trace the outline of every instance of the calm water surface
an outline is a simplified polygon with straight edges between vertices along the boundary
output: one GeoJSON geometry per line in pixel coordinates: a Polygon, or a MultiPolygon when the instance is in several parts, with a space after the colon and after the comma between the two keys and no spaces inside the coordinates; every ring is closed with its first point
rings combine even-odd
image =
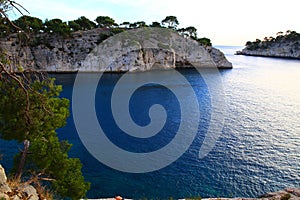
{"type": "MultiPolygon", "coordinates": [[[[118,195],[134,199],[144,198],[163,199],[171,197],[178,198],[199,196],[204,197],[238,196],[255,197],[264,193],[288,187],[300,187],[300,61],[270,58],[239,56],[233,55],[235,51],[241,49],[236,47],[219,47],[225,52],[227,57],[234,65],[233,70],[220,70],[223,82],[218,84],[223,84],[226,101],[226,111],[225,122],[222,133],[215,147],[205,159],[198,159],[198,152],[202,143],[210,121],[211,113],[210,95],[205,83],[196,70],[180,70],[193,88],[200,104],[201,118],[197,136],[187,152],[175,162],[169,166],[161,170],[144,174],[135,174],[120,172],[103,165],[91,156],[83,146],[76,131],[72,116],[68,120],[68,125],[58,131],[60,139],[68,139],[73,145],[70,155],[81,159],[86,180],[92,183],[91,189],[88,193],[88,198],[110,197],[118,195]]],[[[98,86],[98,91],[96,97],[96,108],[99,121],[110,140],[122,148],[134,152],[149,152],[159,149],[171,141],[180,123],[179,103],[174,94],[164,87],[156,85],[147,85],[137,90],[132,97],[130,104],[130,110],[133,120],[141,126],[146,125],[150,122],[148,117],[149,107],[158,103],[164,106],[168,114],[166,125],[162,131],[155,137],[143,140],[129,137],[119,129],[113,119],[110,108],[110,101],[111,93],[115,84],[122,75],[118,74],[105,74],[98,86]]],[[[65,87],[62,96],[71,99],[75,74],[56,75],[57,81],[65,87]]],[[[14,148],[15,144],[1,141],[0,151],[5,158],[1,161],[6,168],[10,168],[12,162],[11,155],[15,152],[14,148]]],[[[183,89],[187,87],[175,81],[171,87],[178,87],[183,89]]],[[[169,73],[167,72],[148,72],[152,73],[169,73]]],[[[87,80],[91,74],[86,74],[87,80]]],[[[89,85],[88,80],[85,86],[89,85]]]]}

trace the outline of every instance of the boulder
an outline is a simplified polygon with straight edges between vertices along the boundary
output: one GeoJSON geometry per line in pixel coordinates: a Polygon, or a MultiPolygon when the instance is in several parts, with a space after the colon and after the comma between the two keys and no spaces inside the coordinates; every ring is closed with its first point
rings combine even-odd
{"type": "Polygon", "coordinates": [[[31,200],[39,200],[39,197],[36,190],[33,186],[29,185],[27,185],[21,188],[20,189],[20,190],[22,193],[24,197],[25,195],[26,199],[31,200]]]}
{"type": "Polygon", "coordinates": [[[7,184],[7,179],[4,168],[0,165],[0,193],[6,193],[11,192],[11,190],[7,184]]]}
{"type": "Polygon", "coordinates": [[[4,168],[0,165],[0,184],[6,183],[7,179],[4,168]]]}

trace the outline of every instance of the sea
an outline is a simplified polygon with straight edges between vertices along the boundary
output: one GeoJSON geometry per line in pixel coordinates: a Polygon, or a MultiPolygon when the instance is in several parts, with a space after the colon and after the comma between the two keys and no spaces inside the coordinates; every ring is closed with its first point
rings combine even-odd
{"type": "MultiPolygon", "coordinates": [[[[124,103],[121,95],[118,109],[113,111],[112,100],[116,86],[125,74],[103,74],[97,83],[95,95],[91,103],[96,114],[97,120],[107,139],[119,149],[137,155],[159,151],[170,144],[176,139],[182,123],[188,127],[179,142],[172,146],[170,154],[177,154],[176,158],[163,166],[156,168],[151,168],[155,160],[148,160],[136,162],[130,160],[130,166],[145,166],[148,170],[142,171],[137,168],[130,168],[127,161],[120,169],[113,164],[115,159],[128,159],[110,155],[111,163],[103,160],[96,155],[92,151],[83,140],[85,133],[79,133],[77,125],[79,117],[74,116],[74,87],[77,74],[52,74],[56,79],[57,83],[64,87],[60,96],[71,100],[71,114],[67,121],[67,125],[57,131],[60,140],[67,140],[73,144],[69,156],[80,158],[83,165],[82,171],[86,181],[91,182],[91,188],[87,194],[87,198],[101,198],[119,196],[136,199],[171,199],[205,197],[257,197],[268,192],[280,190],[289,187],[300,187],[300,60],[233,55],[236,51],[244,48],[235,46],[216,46],[222,51],[233,65],[232,69],[209,71],[209,77],[216,77],[215,82],[208,82],[204,75],[196,69],[178,69],[176,73],[168,71],[154,71],[142,73],[133,73],[129,75],[131,80],[141,81],[141,76],[154,77],[163,75],[168,82],[152,83],[148,83],[136,88],[136,81],[118,86],[119,90],[133,91],[128,101],[124,103]],[[145,127],[152,123],[160,123],[152,119],[162,116],[153,114],[153,105],[163,108],[163,125],[159,130],[148,137],[139,137],[132,135],[118,126],[123,123],[114,118],[125,108],[129,113],[125,121],[131,118],[128,123],[132,122],[141,127],[145,127]],[[199,158],[199,152],[210,132],[210,127],[218,123],[219,133],[213,139],[213,144],[207,154],[199,158]],[[185,135],[190,137],[189,127],[196,125],[196,130],[190,143],[184,141],[185,135]],[[191,113],[195,116],[187,119],[183,116],[184,109],[192,109],[191,113]],[[217,122],[213,120],[216,112],[221,116],[222,120],[217,122]],[[175,77],[179,74],[188,81],[183,82],[175,77]],[[195,110],[194,104],[189,102],[191,97],[198,103],[195,110]],[[190,96],[183,92],[188,89],[194,93],[190,96]],[[214,88],[223,88],[217,96],[214,88]],[[180,92],[186,96],[175,94],[175,90],[180,92]],[[215,98],[222,98],[219,105],[215,98]],[[180,148],[185,144],[187,148],[180,148]]],[[[8,171],[11,167],[13,162],[12,156],[21,146],[12,141],[8,142],[0,140],[0,152],[3,156],[0,162],[8,171]]],[[[95,74],[85,73],[80,83],[87,92],[95,82],[88,81],[95,78],[95,74]]],[[[100,143],[103,147],[103,152],[110,151],[104,144],[100,143]]],[[[159,155],[154,159],[165,159],[159,155]]]]}

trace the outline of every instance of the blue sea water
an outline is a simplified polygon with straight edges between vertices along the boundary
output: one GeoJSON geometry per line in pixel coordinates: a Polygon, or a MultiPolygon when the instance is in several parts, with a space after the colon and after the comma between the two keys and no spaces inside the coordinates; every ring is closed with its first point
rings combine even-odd
{"type": "MultiPolygon", "coordinates": [[[[214,84],[222,84],[224,89],[226,106],[225,120],[222,132],[213,150],[203,159],[199,159],[198,154],[211,120],[212,110],[210,91],[200,74],[194,69],[178,70],[185,77],[194,90],[200,105],[200,123],[196,137],[190,147],[180,158],[170,165],[160,170],[147,173],[126,173],[115,170],[101,163],[88,152],[80,140],[75,127],[72,115],[68,118],[67,126],[58,130],[60,139],[68,139],[73,145],[70,153],[70,157],[79,157],[83,164],[83,172],[87,181],[91,182],[91,190],[87,193],[87,198],[112,197],[119,195],[129,198],[140,199],[144,198],[155,199],[194,197],[234,197],[238,196],[249,197],[255,197],[270,191],[274,191],[288,187],[300,187],[300,61],[275,58],[251,57],[234,55],[235,51],[242,47],[235,47],[221,46],[220,49],[225,52],[226,56],[233,64],[234,68],[230,70],[222,70],[216,75],[221,75],[222,81],[214,84]]],[[[168,144],[174,138],[181,121],[181,113],[179,109],[179,101],[167,87],[153,84],[143,86],[134,93],[131,99],[129,108],[132,119],[139,125],[144,126],[150,123],[148,112],[152,104],[160,104],[166,109],[168,117],[165,125],[161,132],[154,137],[143,139],[127,136],[117,125],[111,112],[110,101],[114,86],[124,74],[104,74],[98,86],[95,101],[98,120],[109,139],[120,148],[133,152],[149,152],[157,150],[168,144]]],[[[56,74],[57,82],[63,85],[64,90],[60,96],[72,99],[73,84],[77,74],[56,74]]],[[[16,150],[15,142],[0,141],[0,152],[5,155],[0,162],[7,168],[11,168],[12,162],[11,156],[16,150]]],[[[186,86],[175,80],[169,87],[185,89],[186,86]]],[[[170,73],[166,71],[154,71],[146,72],[151,74],[160,73],[170,73]]],[[[88,73],[85,75],[87,80],[93,75],[88,73]]],[[[137,73],[130,75],[134,77],[142,75],[137,73]]],[[[83,87],[89,87],[89,81],[87,81],[83,87]]]]}

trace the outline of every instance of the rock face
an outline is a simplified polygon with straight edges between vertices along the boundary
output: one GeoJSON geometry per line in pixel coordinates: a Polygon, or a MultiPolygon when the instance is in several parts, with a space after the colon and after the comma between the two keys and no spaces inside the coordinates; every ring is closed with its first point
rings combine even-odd
{"type": "Polygon", "coordinates": [[[282,40],[278,42],[270,42],[266,45],[267,42],[262,43],[262,45],[260,44],[255,48],[251,48],[247,47],[245,48],[241,51],[236,52],[237,55],[261,56],[268,57],[291,58],[294,59],[300,59],[300,39],[290,40],[282,40]]]}
{"type": "Polygon", "coordinates": [[[226,68],[224,69],[228,68],[228,69],[232,68],[232,64],[227,60],[224,54],[220,50],[213,47],[206,47],[207,50],[216,64],[219,68],[226,68]]]}
{"type": "Polygon", "coordinates": [[[113,72],[130,71],[143,71],[160,68],[171,68],[191,66],[200,67],[209,67],[232,68],[232,64],[227,61],[223,53],[214,48],[205,48],[195,41],[181,36],[179,34],[168,29],[148,28],[129,30],[113,36],[102,42],[100,37],[109,30],[97,29],[88,31],[74,32],[70,38],[55,37],[48,34],[40,34],[35,36],[30,39],[23,38],[18,34],[11,35],[7,38],[0,41],[0,47],[7,52],[13,57],[20,58],[18,61],[21,65],[35,70],[59,72],[88,71],[109,71],[113,72]],[[20,45],[26,41],[29,45],[20,45]]]}
{"type": "Polygon", "coordinates": [[[14,188],[13,190],[9,187],[7,183],[7,179],[4,168],[0,165],[0,199],[3,200],[12,200],[10,199],[17,200],[21,200],[25,199],[30,200],[39,200],[39,197],[36,190],[33,186],[29,185],[21,185],[17,188],[14,188]]]}
{"type": "Polygon", "coordinates": [[[4,168],[0,165],[0,197],[2,192],[4,194],[10,192],[11,192],[11,190],[8,186],[6,182],[7,182],[7,179],[4,168]]]}
{"type": "Polygon", "coordinates": [[[240,55],[259,56],[268,57],[290,58],[299,59],[300,59],[300,50],[299,46],[291,46],[293,47],[288,46],[284,46],[270,47],[271,48],[252,50],[244,49],[236,54],[240,55]]]}

